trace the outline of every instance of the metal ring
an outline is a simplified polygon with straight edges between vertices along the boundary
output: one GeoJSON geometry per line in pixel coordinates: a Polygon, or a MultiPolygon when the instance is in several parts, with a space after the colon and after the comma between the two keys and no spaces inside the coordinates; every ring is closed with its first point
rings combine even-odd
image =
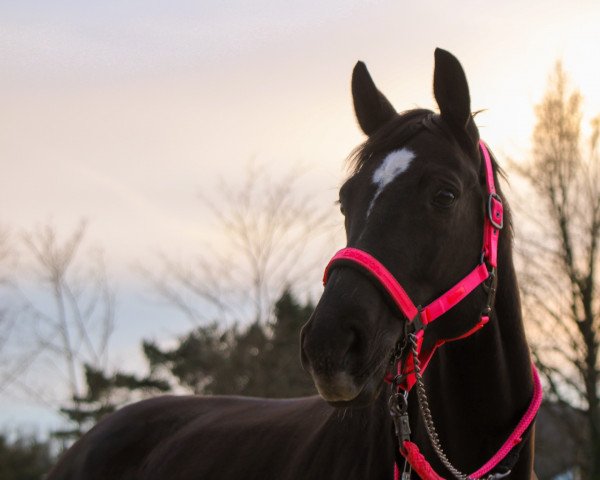
{"type": "Polygon", "coordinates": [[[393,394],[389,397],[388,404],[389,410],[392,415],[401,415],[407,412],[408,406],[407,397],[402,393],[398,392],[393,394]]]}

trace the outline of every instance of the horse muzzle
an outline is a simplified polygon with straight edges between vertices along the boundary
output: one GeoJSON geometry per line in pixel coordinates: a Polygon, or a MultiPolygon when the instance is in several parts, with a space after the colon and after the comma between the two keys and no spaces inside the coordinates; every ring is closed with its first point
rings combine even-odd
{"type": "Polygon", "coordinates": [[[334,405],[349,402],[368,403],[377,392],[382,382],[392,350],[398,337],[402,332],[403,323],[392,317],[391,313],[382,296],[377,294],[376,287],[360,273],[352,269],[340,269],[333,273],[313,314],[301,331],[301,358],[304,369],[311,375],[319,393],[325,400],[334,405]]]}

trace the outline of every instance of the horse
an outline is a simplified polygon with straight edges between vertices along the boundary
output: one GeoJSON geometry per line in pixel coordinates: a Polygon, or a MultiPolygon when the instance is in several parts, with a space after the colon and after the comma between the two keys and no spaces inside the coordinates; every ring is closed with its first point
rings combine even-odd
{"type": "Polygon", "coordinates": [[[398,113],[376,86],[363,62],[355,64],[351,85],[355,114],[367,140],[350,155],[351,173],[339,191],[339,202],[345,225],[347,245],[327,267],[323,294],[300,334],[302,365],[311,374],[319,396],[294,399],[269,399],[222,396],[162,396],[131,404],[104,418],[61,456],[47,480],[101,480],[298,479],[391,480],[395,478],[496,478],[530,479],[533,474],[534,419],[539,401],[539,384],[530,356],[523,325],[517,280],[513,262],[510,212],[498,182],[500,172],[496,161],[481,140],[470,107],[469,87],[461,63],[449,52],[436,48],[433,87],[439,113],[420,108],[398,113]],[[435,323],[431,314],[433,307],[438,309],[435,323]]]}

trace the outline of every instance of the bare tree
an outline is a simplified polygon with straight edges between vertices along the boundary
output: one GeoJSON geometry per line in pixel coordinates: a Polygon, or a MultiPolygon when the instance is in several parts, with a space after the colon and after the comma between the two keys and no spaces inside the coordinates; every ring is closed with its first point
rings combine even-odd
{"type": "MultiPolygon", "coordinates": [[[[22,340],[28,336],[23,332],[28,331],[24,324],[23,307],[18,294],[18,270],[19,266],[17,250],[18,243],[8,228],[3,228],[0,232],[0,395],[15,384],[21,383],[21,380],[40,353],[38,348],[30,342],[22,340]]],[[[28,386],[24,383],[22,388],[28,390],[28,386]]]]}
{"type": "Polygon", "coordinates": [[[14,362],[9,352],[8,352],[10,341],[14,333],[17,317],[12,310],[9,291],[13,282],[14,254],[14,248],[12,248],[8,229],[0,228],[0,336],[0,389],[13,374],[15,369],[19,362],[14,362]]]}
{"type": "Polygon", "coordinates": [[[12,263],[11,259],[13,256],[13,250],[10,244],[9,233],[7,229],[0,227],[0,285],[5,284],[8,280],[9,275],[8,272],[10,267],[12,263]]]}
{"type": "Polygon", "coordinates": [[[56,409],[59,402],[66,402],[76,407],[85,393],[84,366],[88,365],[97,368],[105,368],[108,360],[108,343],[114,327],[114,294],[110,289],[101,254],[97,254],[91,257],[81,252],[85,231],[83,223],[66,238],[60,241],[54,227],[48,225],[33,232],[24,234],[22,238],[24,247],[23,257],[29,261],[29,269],[19,281],[14,283],[12,292],[20,304],[18,312],[21,342],[16,351],[27,352],[21,363],[21,369],[14,370],[0,385],[0,393],[10,385],[15,385],[29,397],[33,397],[56,409]],[[21,377],[28,368],[35,381],[45,377],[52,378],[52,393],[36,387],[21,377]]]}
{"type": "Polygon", "coordinates": [[[331,206],[319,205],[312,194],[300,192],[297,171],[274,180],[262,169],[249,167],[242,185],[238,187],[221,180],[218,198],[201,197],[215,219],[218,241],[203,246],[200,254],[192,261],[182,263],[163,257],[164,270],[153,282],[161,294],[187,315],[194,324],[210,319],[231,322],[244,320],[267,321],[271,318],[274,301],[290,286],[300,290],[308,286],[307,279],[314,284],[315,272],[322,267],[323,253],[330,254],[332,233],[331,206]]]}
{"type": "Polygon", "coordinates": [[[525,204],[532,229],[519,237],[524,305],[531,329],[534,357],[545,379],[550,399],[582,410],[585,415],[587,430],[571,424],[571,433],[580,444],[582,477],[586,479],[600,479],[600,425],[599,394],[600,366],[598,357],[600,337],[600,315],[597,291],[600,280],[598,276],[598,251],[600,236],[600,159],[598,155],[598,119],[593,122],[589,145],[581,145],[581,94],[570,87],[562,65],[558,62],[550,78],[548,90],[536,109],[537,121],[533,134],[533,154],[528,164],[517,167],[533,189],[525,204]]]}

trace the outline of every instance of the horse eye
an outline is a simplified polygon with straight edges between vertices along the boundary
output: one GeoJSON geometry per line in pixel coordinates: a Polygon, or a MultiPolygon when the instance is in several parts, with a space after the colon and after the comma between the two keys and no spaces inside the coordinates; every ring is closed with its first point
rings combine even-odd
{"type": "Polygon", "coordinates": [[[437,192],[434,198],[434,204],[439,207],[445,208],[449,207],[453,204],[456,199],[456,195],[453,191],[446,189],[442,189],[437,192]]]}
{"type": "Polygon", "coordinates": [[[339,204],[339,208],[342,215],[345,216],[346,214],[345,208],[344,207],[342,203],[340,201],[339,204]]]}

